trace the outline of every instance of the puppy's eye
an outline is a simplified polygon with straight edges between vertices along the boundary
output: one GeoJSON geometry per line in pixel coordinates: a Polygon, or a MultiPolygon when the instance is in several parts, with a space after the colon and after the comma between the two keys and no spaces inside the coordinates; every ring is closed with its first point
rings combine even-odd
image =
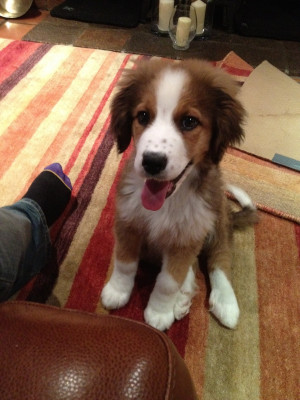
{"type": "Polygon", "coordinates": [[[146,111],[139,111],[137,115],[137,119],[140,125],[144,126],[148,125],[148,124],[150,120],[150,116],[148,112],[146,111]]]}
{"type": "Polygon", "coordinates": [[[200,123],[200,122],[196,117],[190,116],[184,116],[181,120],[181,130],[186,131],[190,131],[196,128],[200,123]]]}

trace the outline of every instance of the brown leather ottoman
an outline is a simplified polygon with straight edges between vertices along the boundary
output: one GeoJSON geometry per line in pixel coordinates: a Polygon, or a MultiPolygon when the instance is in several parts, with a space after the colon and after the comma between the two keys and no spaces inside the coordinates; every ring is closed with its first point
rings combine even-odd
{"type": "Polygon", "coordinates": [[[69,400],[73,399],[112,400],[132,399],[137,400],[180,400],[193,400],[197,398],[191,378],[184,362],[171,342],[165,334],[141,323],[113,316],[99,315],[26,302],[7,302],[0,305],[0,386],[1,400],[69,400]]]}

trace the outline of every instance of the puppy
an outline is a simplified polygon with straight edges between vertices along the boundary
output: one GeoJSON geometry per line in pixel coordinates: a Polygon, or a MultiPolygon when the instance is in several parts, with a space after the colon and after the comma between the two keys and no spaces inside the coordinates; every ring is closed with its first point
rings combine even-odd
{"type": "Polygon", "coordinates": [[[124,306],[129,300],[137,270],[141,248],[146,243],[162,255],[162,267],[144,313],[145,322],[160,330],[168,329],[176,319],[180,319],[188,313],[195,290],[195,273],[192,267],[201,250],[205,250],[211,287],[209,302],[212,312],[225,327],[236,328],[239,316],[239,307],[230,281],[232,228],[242,223],[253,223],[256,218],[255,208],[246,193],[232,186],[228,188],[241,204],[242,210],[235,214],[230,212],[224,190],[219,164],[227,147],[243,139],[242,125],[244,114],[242,106],[235,98],[238,87],[229,75],[205,62],[197,60],[188,60],[177,63],[163,60],[154,60],[140,63],[135,70],[127,71],[111,104],[111,127],[120,153],[125,151],[133,138],[134,150],[120,180],[116,202],[114,266],[112,274],[101,295],[103,305],[110,310],[124,306]]]}

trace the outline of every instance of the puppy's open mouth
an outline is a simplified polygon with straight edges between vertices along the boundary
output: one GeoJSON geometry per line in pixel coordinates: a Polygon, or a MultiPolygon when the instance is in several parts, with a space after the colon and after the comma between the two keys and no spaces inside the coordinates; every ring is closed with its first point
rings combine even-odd
{"type": "Polygon", "coordinates": [[[173,194],[179,184],[181,184],[187,175],[189,168],[192,164],[192,161],[190,161],[178,176],[174,179],[170,181],[162,181],[154,179],[146,179],[143,189],[141,197],[143,206],[147,209],[153,211],[157,211],[163,206],[164,202],[167,198],[173,194]]]}

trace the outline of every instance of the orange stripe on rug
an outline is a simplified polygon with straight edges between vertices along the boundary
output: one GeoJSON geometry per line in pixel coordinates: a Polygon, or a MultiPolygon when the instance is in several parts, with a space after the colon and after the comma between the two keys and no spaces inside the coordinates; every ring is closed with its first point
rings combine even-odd
{"type": "MultiPolygon", "coordinates": [[[[85,128],[84,135],[80,135],[76,146],[77,135],[74,135],[74,128],[78,122],[78,121],[86,112],[86,107],[89,106],[99,86],[105,75],[110,64],[115,62],[116,53],[107,53],[106,57],[99,69],[99,70],[90,83],[87,89],[83,93],[79,101],[75,106],[73,110],[54,137],[53,141],[41,159],[28,180],[25,184],[20,196],[24,193],[36,175],[47,165],[57,160],[52,158],[58,155],[63,148],[68,155],[71,150],[70,156],[73,160],[72,165],[73,166],[83,145],[95,122],[94,119],[99,116],[103,109],[103,103],[102,107],[98,106],[96,114],[90,120],[86,120],[87,127],[85,128]],[[75,148],[64,147],[65,143],[72,134],[75,148]],[[83,140],[83,136],[85,136],[85,140],[83,140]]],[[[64,166],[65,173],[69,174],[71,167],[65,168],[65,164],[64,166]]],[[[99,138],[98,136],[96,145],[99,146],[99,138]]],[[[73,191],[74,194],[77,191],[73,191]]]]}
{"type": "Polygon", "coordinates": [[[284,167],[282,167],[235,149],[229,149],[226,153],[221,163],[226,182],[239,186],[248,192],[253,201],[260,209],[295,222],[300,222],[300,196],[299,173],[284,167]]]}
{"type": "Polygon", "coordinates": [[[70,85],[72,81],[84,64],[91,51],[84,51],[79,53],[72,52],[61,67],[40,91],[7,130],[2,136],[0,144],[0,157],[2,160],[0,167],[0,177],[5,172],[21,150],[32,136],[42,122],[50,112],[60,98],[70,85]]]}
{"type": "Polygon", "coordinates": [[[261,399],[282,399],[295,400],[299,399],[300,353],[300,331],[299,320],[300,298],[299,252],[296,244],[295,229],[292,223],[264,214],[256,228],[256,252],[259,300],[261,371],[261,399]]]}
{"type": "Polygon", "coordinates": [[[100,113],[102,112],[103,108],[112,92],[116,84],[116,83],[119,79],[122,72],[129,60],[130,56],[131,55],[127,55],[121,65],[121,67],[118,72],[115,76],[110,85],[109,88],[105,94],[93,116],[92,120],[91,120],[82,136],[71,157],[65,169],[67,174],[68,174],[74,163],[82,147],[85,140],[99,116],[100,113]]]}
{"type": "Polygon", "coordinates": [[[249,154],[241,150],[234,148],[227,148],[227,153],[235,156],[239,158],[256,164],[262,166],[269,168],[271,168],[278,171],[283,171],[289,175],[299,176],[299,172],[295,170],[284,167],[277,164],[275,164],[268,160],[263,159],[254,155],[249,154]]]}

